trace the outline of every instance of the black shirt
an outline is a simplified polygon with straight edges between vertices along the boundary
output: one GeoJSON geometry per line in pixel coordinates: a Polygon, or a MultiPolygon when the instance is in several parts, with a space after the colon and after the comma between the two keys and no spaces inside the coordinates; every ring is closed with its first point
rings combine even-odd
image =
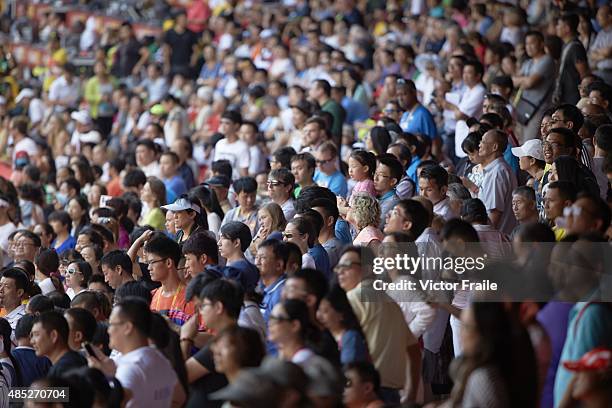
{"type": "Polygon", "coordinates": [[[173,69],[180,67],[186,67],[190,65],[191,56],[193,51],[193,46],[196,42],[196,37],[194,33],[189,30],[185,30],[184,32],[179,34],[173,28],[166,33],[164,42],[169,45],[171,49],[170,64],[173,69]]]}
{"type": "Polygon", "coordinates": [[[119,45],[116,51],[116,58],[112,70],[112,74],[120,78],[130,76],[134,67],[140,59],[140,51],[141,45],[139,41],[133,38],[126,43],[119,45]]]}
{"type": "Polygon", "coordinates": [[[65,353],[56,363],[52,365],[48,372],[48,377],[55,376],[59,376],[74,368],[78,368],[87,365],[87,361],[82,355],[77,352],[70,350],[65,353]]]}
{"type": "Polygon", "coordinates": [[[208,407],[222,407],[223,401],[208,400],[208,395],[224,387],[229,383],[223,374],[216,372],[213,358],[213,354],[210,346],[206,346],[194,355],[193,358],[210,372],[192,383],[190,398],[185,408],[208,407]]]}

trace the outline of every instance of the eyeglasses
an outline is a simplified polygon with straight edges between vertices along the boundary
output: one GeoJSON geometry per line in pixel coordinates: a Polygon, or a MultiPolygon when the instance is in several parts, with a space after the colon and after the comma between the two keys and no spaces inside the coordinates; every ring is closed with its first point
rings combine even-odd
{"type": "Polygon", "coordinates": [[[294,320],[286,316],[276,315],[272,315],[272,313],[269,317],[269,321],[272,322],[281,322],[286,321],[284,322],[294,320]]]}
{"type": "Polygon", "coordinates": [[[354,266],[355,265],[361,265],[361,263],[356,261],[354,262],[347,263],[341,264],[342,263],[337,264],[335,268],[334,269],[335,272],[340,272],[350,268],[354,266]]]}
{"type": "Polygon", "coordinates": [[[396,84],[400,85],[404,85],[408,82],[403,78],[399,78],[396,80],[396,84]]]}
{"type": "Polygon", "coordinates": [[[169,258],[165,257],[160,259],[147,262],[146,261],[146,265],[151,266],[155,264],[156,263],[164,261],[165,260],[169,258]]]}
{"type": "Polygon", "coordinates": [[[279,181],[267,181],[266,184],[269,187],[274,187],[279,186],[284,184],[279,181]]]}
{"type": "Polygon", "coordinates": [[[285,238],[290,239],[294,237],[295,235],[299,235],[300,236],[304,234],[298,233],[296,234],[292,233],[282,232],[282,236],[285,238]]]}
{"type": "Polygon", "coordinates": [[[37,246],[33,243],[31,242],[27,242],[19,241],[21,242],[15,242],[14,245],[16,247],[35,246],[37,246]]]}
{"type": "Polygon", "coordinates": [[[344,387],[347,388],[349,388],[353,386],[353,382],[350,378],[346,378],[345,381],[344,387]]]}
{"type": "Polygon", "coordinates": [[[75,274],[82,273],[82,272],[73,268],[70,268],[69,270],[68,268],[66,272],[71,275],[75,274]]]}
{"type": "Polygon", "coordinates": [[[316,163],[320,165],[323,165],[333,161],[335,159],[333,158],[329,158],[331,159],[323,160],[316,160],[316,163]]]}

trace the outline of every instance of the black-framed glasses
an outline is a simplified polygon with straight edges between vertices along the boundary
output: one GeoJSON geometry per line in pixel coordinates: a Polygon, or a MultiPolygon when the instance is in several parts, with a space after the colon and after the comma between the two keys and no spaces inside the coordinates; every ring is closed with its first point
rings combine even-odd
{"type": "Polygon", "coordinates": [[[283,183],[279,181],[267,181],[266,184],[269,187],[274,187],[278,186],[283,185],[283,183]]]}
{"type": "Polygon", "coordinates": [[[272,313],[269,317],[269,321],[272,322],[272,321],[277,322],[287,322],[292,320],[294,320],[286,316],[278,315],[272,315],[272,313]]]}
{"type": "Polygon", "coordinates": [[[328,163],[334,160],[334,158],[330,158],[332,159],[322,160],[316,160],[316,163],[320,165],[323,165],[328,163]]]}
{"type": "Polygon", "coordinates": [[[163,258],[151,261],[146,262],[146,265],[151,266],[155,264],[166,260],[167,259],[169,258],[165,257],[163,258]]]}

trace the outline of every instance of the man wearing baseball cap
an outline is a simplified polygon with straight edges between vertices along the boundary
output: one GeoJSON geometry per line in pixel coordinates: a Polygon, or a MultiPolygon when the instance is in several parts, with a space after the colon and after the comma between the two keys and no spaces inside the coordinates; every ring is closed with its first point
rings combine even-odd
{"type": "Polygon", "coordinates": [[[71,144],[76,147],[78,153],[80,153],[85,145],[93,146],[101,142],[102,138],[99,132],[93,129],[93,121],[88,111],[86,110],[71,112],[71,117],[75,122],[76,126],[71,139],[71,144]]]}
{"type": "Polygon", "coordinates": [[[545,163],[541,139],[533,139],[527,141],[521,146],[512,148],[511,151],[513,155],[519,158],[519,165],[520,169],[528,173],[533,180],[533,188],[536,194],[536,202],[539,214],[543,214],[543,201],[541,188],[545,171],[546,161],[545,163]]]}
{"type": "Polygon", "coordinates": [[[568,370],[574,373],[573,379],[558,406],[563,408],[577,406],[588,408],[602,408],[612,406],[612,349],[600,347],[587,352],[578,361],[563,361],[563,367],[568,370]]]}

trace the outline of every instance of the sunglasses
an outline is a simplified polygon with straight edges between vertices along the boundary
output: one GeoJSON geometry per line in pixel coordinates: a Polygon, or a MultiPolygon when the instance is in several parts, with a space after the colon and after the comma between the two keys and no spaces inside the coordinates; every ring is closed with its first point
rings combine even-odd
{"type": "Polygon", "coordinates": [[[320,165],[323,165],[328,163],[334,160],[333,157],[332,159],[324,160],[316,160],[316,163],[320,165]]]}
{"type": "Polygon", "coordinates": [[[81,273],[81,272],[73,268],[70,268],[69,270],[68,268],[66,272],[71,275],[81,273]]]}

